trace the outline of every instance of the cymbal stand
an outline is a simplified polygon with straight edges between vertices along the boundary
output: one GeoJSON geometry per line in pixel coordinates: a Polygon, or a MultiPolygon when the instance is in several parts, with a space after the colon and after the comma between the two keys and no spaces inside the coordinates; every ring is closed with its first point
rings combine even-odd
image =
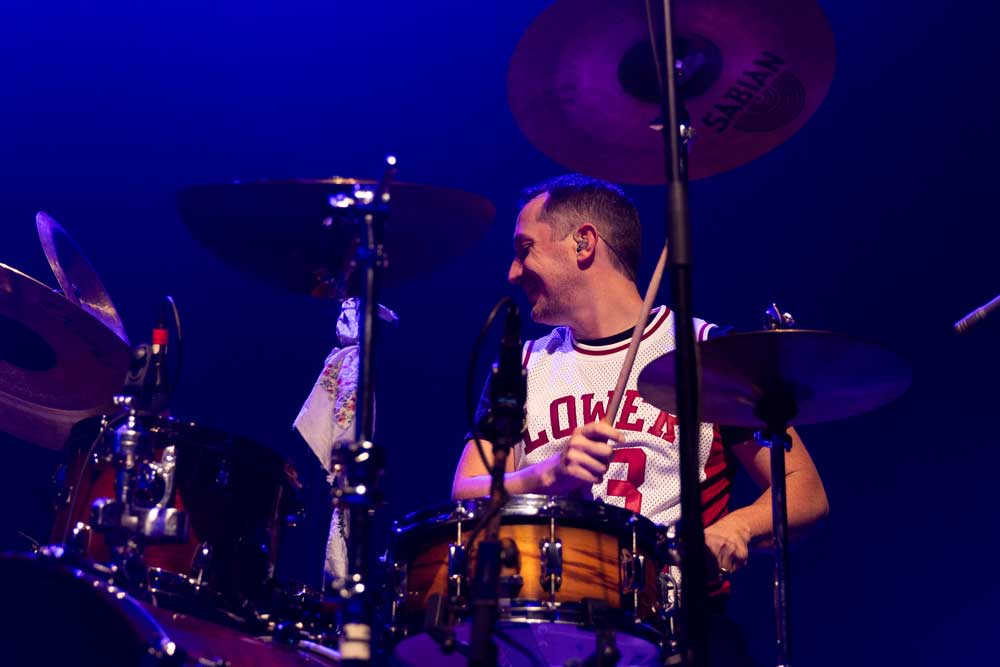
{"type": "MultiPolygon", "coordinates": [[[[701,517],[699,444],[700,438],[699,383],[692,303],[692,258],[688,196],[687,143],[691,135],[690,125],[677,90],[677,78],[681,73],[674,51],[672,5],[671,0],[647,4],[647,8],[662,7],[663,45],[653,40],[654,57],[663,65],[659,72],[663,126],[667,205],[666,237],[671,245],[668,262],[675,322],[681,494],[681,522],[678,536],[681,558],[681,604],[678,616],[680,647],[687,667],[705,667],[707,663],[708,640],[707,633],[708,605],[706,582],[708,578],[707,567],[703,556],[705,548],[704,533],[701,517]]],[[[654,16],[648,16],[652,26],[654,16]]]]}
{"type": "Polygon", "coordinates": [[[377,321],[377,276],[386,263],[383,241],[384,226],[390,211],[390,187],[396,172],[396,158],[390,155],[386,160],[386,168],[377,187],[357,185],[351,198],[332,198],[329,205],[357,224],[359,240],[356,253],[356,262],[362,273],[358,328],[359,354],[357,405],[354,442],[334,447],[334,462],[340,465],[343,472],[334,491],[334,502],[349,506],[348,563],[348,579],[340,584],[340,595],[345,601],[340,649],[344,665],[355,667],[372,664],[373,630],[375,623],[374,587],[368,575],[374,570],[371,519],[381,499],[381,479],[384,468],[384,453],[373,442],[374,412],[374,379],[372,362],[377,321]]]}
{"type": "MultiPolygon", "coordinates": [[[[791,653],[789,552],[785,466],[785,453],[791,449],[792,443],[787,432],[790,422],[799,412],[790,387],[774,386],[766,388],[764,396],[755,407],[755,413],[766,425],[764,430],[755,433],[755,439],[763,446],[770,448],[770,460],[773,532],[774,536],[774,597],[776,628],[776,667],[788,667],[791,663],[791,653]]],[[[768,328],[774,330],[794,327],[794,321],[790,315],[779,310],[773,303],[765,314],[765,323],[768,328]]]]}

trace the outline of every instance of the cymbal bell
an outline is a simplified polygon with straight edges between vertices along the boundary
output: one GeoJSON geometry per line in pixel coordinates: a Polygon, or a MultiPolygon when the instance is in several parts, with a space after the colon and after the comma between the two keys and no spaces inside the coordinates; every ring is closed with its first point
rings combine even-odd
{"type": "MultiPolygon", "coordinates": [[[[661,123],[657,66],[651,45],[651,31],[663,43],[662,20],[647,21],[645,0],[556,0],[533,21],[515,49],[508,72],[508,99],[515,120],[529,141],[554,161],[573,170],[619,183],[654,185],[666,182],[662,133],[650,127],[661,123]]],[[[678,60],[678,93],[688,111],[695,136],[689,147],[689,178],[693,180],[719,174],[749,162],[776,148],[801,129],[825,98],[833,78],[836,52],[833,32],[816,0],[675,0],[675,54],[678,60]]]]}
{"type": "Polygon", "coordinates": [[[71,426],[79,420],[102,412],[110,407],[113,395],[122,389],[130,357],[129,346],[100,320],[42,283],[11,267],[0,264],[0,429],[21,439],[52,449],[61,448],[71,426]]]}
{"type": "MultiPolygon", "coordinates": [[[[911,381],[910,365],[882,345],[831,332],[807,330],[777,330],[733,334],[698,343],[701,373],[700,413],[703,421],[718,424],[758,428],[766,426],[764,413],[775,406],[786,412],[789,424],[801,425],[833,421],[870,411],[893,401],[904,393],[911,381]]],[[[675,352],[671,351],[648,364],[641,372],[638,381],[638,390],[643,399],[661,409],[671,412],[677,411],[675,352]]]]}
{"type": "MultiPolygon", "coordinates": [[[[338,178],[319,180],[267,180],[191,186],[180,191],[177,196],[178,210],[185,225],[198,242],[228,263],[295,293],[334,298],[346,295],[354,268],[356,230],[342,221],[332,203],[339,197],[350,197],[356,185],[375,185],[374,181],[338,178]]],[[[381,282],[382,287],[400,284],[466,252],[481,237],[495,217],[495,208],[485,197],[453,189],[407,183],[394,183],[391,188],[390,216],[386,223],[385,250],[388,265],[381,282]]]]}

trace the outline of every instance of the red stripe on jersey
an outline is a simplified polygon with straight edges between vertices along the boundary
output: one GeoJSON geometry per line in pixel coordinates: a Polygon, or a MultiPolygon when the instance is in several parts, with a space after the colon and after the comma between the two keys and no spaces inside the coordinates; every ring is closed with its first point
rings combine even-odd
{"type": "Polygon", "coordinates": [[[711,324],[706,322],[702,326],[699,331],[697,337],[699,341],[704,341],[706,332],[707,332],[708,328],[712,326],[711,324]]]}
{"type": "Polygon", "coordinates": [[[721,494],[708,505],[703,506],[702,511],[703,525],[707,527],[713,524],[725,516],[729,513],[728,502],[730,494],[728,484],[721,494]]]}
{"type": "Polygon", "coordinates": [[[719,428],[714,425],[713,430],[713,439],[708,459],[705,466],[706,481],[701,486],[700,491],[703,525],[708,526],[727,514],[733,476],[733,472],[727,460],[719,428]]]}
{"type": "Polygon", "coordinates": [[[707,478],[711,478],[725,471],[728,468],[720,430],[717,426],[713,426],[713,439],[708,458],[705,465],[705,473],[707,478]]]}
{"type": "Polygon", "coordinates": [[[528,364],[534,345],[536,341],[531,339],[527,344],[524,356],[523,364],[523,368],[527,368],[528,364]]]}
{"type": "MultiPolygon", "coordinates": [[[[573,347],[577,352],[588,355],[595,356],[608,355],[623,351],[628,349],[630,342],[610,349],[591,350],[580,347],[574,339],[573,347]]],[[[664,306],[661,314],[648,331],[644,332],[641,340],[645,340],[655,332],[667,318],[667,316],[670,312],[668,308],[664,306]]]]}
{"type": "Polygon", "coordinates": [[[717,581],[710,582],[708,586],[708,595],[710,598],[719,596],[728,595],[731,593],[731,583],[727,580],[715,580],[717,581]]]}

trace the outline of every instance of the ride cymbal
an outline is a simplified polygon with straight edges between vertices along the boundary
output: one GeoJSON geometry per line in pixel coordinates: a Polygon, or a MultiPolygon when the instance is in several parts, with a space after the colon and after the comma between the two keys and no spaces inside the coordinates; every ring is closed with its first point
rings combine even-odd
{"type": "MultiPolygon", "coordinates": [[[[343,297],[353,272],[357,230],[343,219],[344,210],[336,207],[334,201],[352,196],[355,185],[376,185],[373,181],[337,178],[325,180],[269,180],[193,186],[179,192],[177,198],[180,216],[196,240],[225,261],[294,292],[320,297],[343,297]]],[[[467,250],[481,237],[495,216],[495,207],[484,197],[454,189],[406,183],[394,183],[391,188],[390,216],[386,224],[385,249],[389,269],[384,272],[381,285],[395,285],[431,269],[467,250]]]]}
{"type": "MultiPolygon", "coordinates": [[[[516,122],[531,143],[556,162],[576,171],[620,183],[652,185],[665,183],[663,136],[650,126],[661,122],[657,66],[650,43],[651,28],[662,44],[662,20],[647,21],[646,7],[659,5],[641,0],[556,0],[529,27],[513,54],[508,75],[508,99],[516,122]]],[[[834,74],[835,44],[830,26],[815,0],[675,0],[675,52],[679,62],[678,93],[688,111],[695,136],[690,145],[689,179],[697,179],[724,172],[756,159],[784,142],[802,127],[827,95],[834,74]]]]}

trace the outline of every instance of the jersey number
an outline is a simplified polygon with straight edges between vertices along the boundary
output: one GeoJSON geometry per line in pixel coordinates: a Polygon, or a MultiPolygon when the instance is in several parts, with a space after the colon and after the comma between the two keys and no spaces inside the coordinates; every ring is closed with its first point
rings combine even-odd
{"type": "Polygon", "coordinates": [[[626,480],[608,480],[607,495],[625,498],[625,509],[641,514],[642,494],[639,489],[645,479],[646,465],[646,452],[640,448],[615,449],[611,462],[617,462],[626,464],[626,480]]]}

